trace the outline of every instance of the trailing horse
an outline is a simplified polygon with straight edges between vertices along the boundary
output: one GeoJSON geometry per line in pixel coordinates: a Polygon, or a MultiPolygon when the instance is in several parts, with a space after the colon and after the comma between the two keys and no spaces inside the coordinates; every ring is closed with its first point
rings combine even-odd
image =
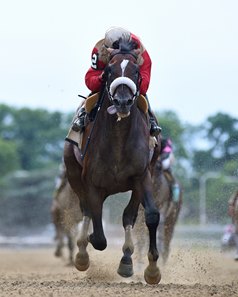
{"type": "Polygon", "coordinates": [[[64,149],[64,159],[67,171],[67,176],[71,186],[78,196],[83,215],[82,229],[77,243],[79,251],[76,256],[75,263],[76,268],[81,271],[87,270],[90,264],[87,248],[89,242],[96,250],[104,250],[107,245],[102,223],[102,214],[103,204],[106,198],[114,193],[133,191],[130,200],[123,213],[123,225],[125,232],[125,241],[123,247],[123,255],[119,265],[118,272],[122,277],[130,277],[133,273],[132,255],[134,250],[131,232],[137,217],[139,204],[142,204],[145,210],[145,222],[149,232],[149,245],[148,256],[149,264],[144,273],[144,277],[147,283],[152,284],[160,283],[161,275],[156,263],[159,256],[156,241],[156,234],[160,216],[153,197],[152,172],[160,151],[160,140],[155,147],[151,148],[150,143],[150,137],[146,104],[139,96],[139,86],[140,82],[139,67],[137,63],[138,50],[134,49],[134,44],[129,42],[125,43],[121,40],[118,49],[107,49],[110,53],[110,60],[105,70],[105,86],[101,92],[96,107],[97,111],[95,119],[87,125],[83,137],[81,150],[71,142],[66,141],[64,149]],[[89,223],[92,219],[93,231],[88,237],[89,223]]]}
{"type": "Polygon", "coordinates": [[[78,225],[82,219],[82,215],[77,196],[72,189],[66,177],[65,173],[65,169],[63,166],[60,178],[59,183],[56,187],[52,201],[51,212],[52,221],[54,225],[55,229],[55,235],[56,245],[55,256],[60,257],[63,255],[64,239],[67,238],[67,244],[69,252],[69,265],[74,264],[74,260],[73,260],[76,243],[76,238],[78,234],[78,225]]]}

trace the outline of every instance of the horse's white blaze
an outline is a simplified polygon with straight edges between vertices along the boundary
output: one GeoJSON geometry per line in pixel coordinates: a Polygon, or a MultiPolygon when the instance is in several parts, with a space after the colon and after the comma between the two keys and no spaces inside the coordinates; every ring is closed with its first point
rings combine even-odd
{"type": "Polygon", "coordinates": [[[125,69],[129,62],[129,60],[124,60],[121,62],[122,76],[124,76],[125,69]]]}
{"type": "Polygon", "coordinates": [[[110,92],[113,96],[113,94],[115,90],[119,85],[124,84],[128,86],[131,90],[133,94],[135,94],[137,89],[136,86],[136,85],[130,78],[126,77],[120,77],[116,78],[111,84],[110,87],[110,92]]]}

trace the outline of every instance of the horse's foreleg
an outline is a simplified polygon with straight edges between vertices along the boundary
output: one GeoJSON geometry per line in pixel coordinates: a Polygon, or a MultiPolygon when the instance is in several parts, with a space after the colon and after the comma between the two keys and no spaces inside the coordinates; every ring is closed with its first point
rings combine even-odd
{"type": "Polygon", "coordinates": [[[145,209],[145,219],[146,225],[149,231],[149,246],[148,257],[149,263],[148,267],[144,270],[144,277],[147,283],[152,284],[156,284],[160,282],[161,278],[160,270],[157,266],[157,262],[159,255],[157,248],[156,239],[157,228],[159,223],[160,215],[158,209],[157,209],[153,198],[151,180],[148,172],[141,189],[142,197],[142,204],[145,209]]]}
{"type": "Polygon", "coordinates": [[[166,264],[167,261],[169,256],[170,250],[170,245],[172,238],[175,223],[172,219],[174,218],[168,218],[167,216],[166,220],[163,225],[163,247],[162,254],[163,264],[166,264]]]}
{"type": "Polygon", "coordinates": [[[152,284],[156,284],[160,282],[161,278],[160,270],[157,266],[157,262],[159,255],[156,244],[156,235],[157,225],[156,221],[160,221],[157,217],[156,212],[152,210],[150,214],[148,213],[145,214],[146,225],[147,225],[149,232],[149,247],[148,256],[149,264],[147,267],[144,272],[144,277],[147,283],[152,284]]]}
{"type": "Polygon", "coordinates": [[[122,248],[123,253],[123,257],[121,259],[118,270],[117,269],[118,274],[124,277],[129,277],[133,275],[133,266],[132,259],[131,257],[134,251],[134,246],[132,238],[132,229],[134,225],[137,215],[140,201],[138,198],[136,199],[135,193],[132,193],[132,196],[129,203],[125,209],[123,215],[123,225],[125,232],[125,240],[124,244],[122,248]]]}
{"type": "Polygon", "coordinates": [[[78,270],[83,271],[87,270],[89,266],[89,256],[87,251],[86,248],[88,244],[88,232],[90,221],[90,217],[86,216],[84,216],[82,222],[81,231],[80,229],[80,234],[79,238],[77,242],[78,248],[79,250],[76,256],[75,262],[75,266],[78,270]]]}
{"type": "Polygon", "coordinates": [[[125,227],[125,240],[124,244],[122,248],[123,253],[123,257],[122,257],[117,271],[119,275],[120,275],[123,277],[129,277],[133,275],[133,267],[131,255],[133,254],[134,250],[134,246],[133,244],[131,230],[132,232],[132,225],[129,225],[125,227]]]}
{"type": "Polygon", "coordinates": [[[172,206],[170,206],[168,212],[167,212],[164,224],[164,249],[162,255],[163,260],[164,264],[167,262],[169,255],[170,251],[170,247],[174,231],[180,209],[178,205],[174,204],[174,202],[171,202],[172,206]]]}
{"type": "Polygon", "coordinates": [[[69,261],[68,265],[73,265],[74,263],[73,257],[75,245],[73,232],[70,230],[68,230],[67,233],[68,244],[69,256],[69,261]]]}
{"type": "Polygon", "coordinates": [[[56,241],[56,245],[55,256],[58,257],[62,257],[63,254],[62,251],[64,244],[64,233],[62,224],[61,219],[60,212],[57,208],[54,213],[54,220],[53,220],[55,228],[56,235],[55,237],[56,241]]]}
{"type": "Polygon", "coordinates": [[[104,250],[107,246],[107,241],[104,233],[102,221],[102,216],[103,198],[99,196],[95,191],[94,193],[92,193],[90,197],[93,197],[90,204],[90,210],[93,226],[93,232],[89,237],[89,242],[92,244],[94,248],[101,251],[104,250]]]}
{"type": "Polygon", "coordinates": [[[165,246],[165,220],[163,212],[160,212],[160,220],[159,224],[157,237],[158,239],[158,248],[159,252],[162,256],[163,260],[164,258],[165,246]]]}
{"type": "Polygon", "coordinates": [[[56,238],[57,242],[56,246],[55,255],[57,257],[62,257],[63,253],[62,251],[64,244],[64,237],[63,230],[62,230],[63,228],[60,223],[56,228],[57,232],[56,230],[56,238]]]}

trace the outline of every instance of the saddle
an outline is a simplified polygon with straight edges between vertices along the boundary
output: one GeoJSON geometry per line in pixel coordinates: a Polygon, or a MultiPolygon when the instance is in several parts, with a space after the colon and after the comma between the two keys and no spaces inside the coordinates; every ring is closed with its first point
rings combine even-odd
{"type": "MultiPolygon", "coordinates": [[[[97,109],[97,105],[99,98],[99,93],[95,93],[86,98],[86,100],[81,104],[85,106],[84,107],[87,115],[85,118],[85,126],[91,121],[93,121],[96,115],[97,109]]],[[[73,131],[70,127],[70,129],[65,139],[68,141],[81,148],[82,142],[83,134],[73,131]]],[[[137,102],[138,107],[141,111],[147,115],[148,113],[148,103],[146,99],[143,95],[139,95],[137,102]]],[[[155,137],[151,137],[150,142],[150,148],[152,152],[154,148],[157,144],[157,140],[155,137]]],[[[78,113],[78,109],[76,113],[77,114],[78,113]]]]}
{"type": "MultiPolygon", "coordinates": [[[[93,109],[96,105],[98,101],[99,97],[99,93],[96,93],[88,97],[85,101],[85,109],[88,115],[89,114],[90,114],[93,109]]],[[[148,103],[146,99],[143,95],[140,94],[138,97],[137,101],[137,105],[140,110],[146,114],[147,114],[148,110],[148,103]]]]}

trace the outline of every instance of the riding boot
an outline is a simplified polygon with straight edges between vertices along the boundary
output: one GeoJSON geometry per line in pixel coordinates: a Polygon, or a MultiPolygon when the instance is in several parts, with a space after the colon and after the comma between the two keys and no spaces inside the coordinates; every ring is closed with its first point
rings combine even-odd
{"type": "Polygon", "coordinates": [[[148,105],[148,109],[150,126],[150,135],[153,136],[158,136],[160,134],[161,130],[162,130],[160,126],[158,126],[156,118],[151,109],[150,105],[147,94],[145,97],[147,101],[148,105]]]}
{"type": "Polygon", "coordinates": [[[76,132],[83,132],[85,128],[85,123],[86,111],[84,107],[81,107],[78,112],[76,116],[73,121],[72,126],[72,130],[76,132]]]}
{"type": "Polygon", "coordinates": [[[150,119],[149,119],[151,127],[150,125],[150,135],[153,136],[158,136],[160,133],[162,129],[160,128],[162,127],[159,127],[153,114],[152,113],[151,115],[149,110],[150,119]]]}

